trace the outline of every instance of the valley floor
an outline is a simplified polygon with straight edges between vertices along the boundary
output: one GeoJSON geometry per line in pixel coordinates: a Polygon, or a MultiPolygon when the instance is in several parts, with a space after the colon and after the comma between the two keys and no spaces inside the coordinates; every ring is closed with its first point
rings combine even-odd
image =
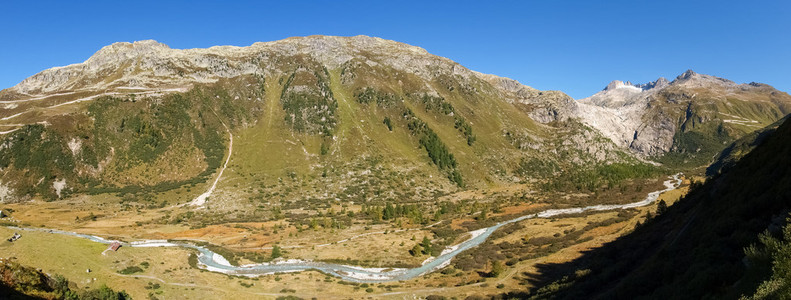
{"type": "MultiPolygon", "coordinates": [[[[646,213],[654,213],[656,206],[650,205],[626,210],[590,212],[580,214],[522,220],[515,226],[500,229],[480,247],[467,252],[472,256],[461,256],[455,260],[476,259],[475,255],[485,255],[492,246],[521,243],[537,245],[519,259],[510,259],[504,272],[490,278],[490,267],[465,269],[464,262],[455,262],[452,266],[417,279],[379,284],[363,284],[346,282],[314,271],[263,276],[250,278],[220,274],[195,268],[190,257],[194,251],[178,248],[135,248],[123,247],[117,251],[104,251],[107,246],[79,238],[26,230],[16,242],[0,241],[0,257],[12,258],[20,263],[42,269],[49,274],[62,274],[82,287],[97,287],[105,284],[118,290],[124,289],[137,299],[143,299],[151,295],[164,298],[230,298],[242,296],[287,296],[333,298],[365,297],[402,298],[406,295],[425,296],[429,295],[466,296],[525,291],[530,288],[530,279],[540,275],[536,274],[538,265],[572,260],[588,249],[597,247],[633,230],[636,223],[644,221],[646,213]]],[[[81,211],[87,200],[78,198],[64,207],[62,203],[11,204],[15,225],[52,228],[99,235],[128,241],[136,239],[171,239],[205,241],[233,250],[268,253],[276,241],[287,257],[331,261],[341,261],[374,267],[407,266],[419,265],[427,256],[412,257],[408,250],[425,236],[432,237],[431,227],[394,228],[390,225],[356,226],[341,230],[297,231],[281,225],[282,221],[254,222],[214,225],[191,229],[181,225],[134,225],[170,213],[165,209],[142,210],[138,212],[102,210],[81,211]]],[[[548,208],[546,204],[525,203],[504,208],[500,214],[524,214],[548,208]]],[[[681,188],[664,193],[659,198],[671,204],[686,192],[688,185],[686,181],[681,188]]],[[[15,230],[2,226],[0,236],[12,236],[15,230]]],[[[450,226],[464,224],[465,219],[453,219],[450,226]]],[[[239,256],[237,263],[245,264],[254,262],[239,256]]],[[[459,236],[457,242],[467,237],[459,236]]]]}

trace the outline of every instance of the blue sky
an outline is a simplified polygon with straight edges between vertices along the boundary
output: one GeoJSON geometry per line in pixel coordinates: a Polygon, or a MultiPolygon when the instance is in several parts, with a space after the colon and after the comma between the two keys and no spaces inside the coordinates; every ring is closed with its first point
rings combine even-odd
{"type": "Polygon", "coordinates": [[[450,58],[473,70],[508,77],[542,90],[562,90],[577,99],[596,93],[612,80],[651,81],[661,76],[671,79],[688,69],[741,82],[757,81],[770,84],[783,91],[791,90],[791,1],[751,1],[742,3],[727,1],[512,1],[445,1],[313,1],[309,2],[283,1],[272,2],[256,1],[227,3],[218,1],[118,1],[57,1],[50,2],[10,1],[4,3],[0,18],[0,89],[12,86],[27,77],[47,68],[82,62],[103,46],[119,41],[154,39],[176,48],[199,48],[221,45],[247,46],[255,42],[318,34],[349,36],[362,34],[390,39],[422,47],[434,54],[450,58]]]}

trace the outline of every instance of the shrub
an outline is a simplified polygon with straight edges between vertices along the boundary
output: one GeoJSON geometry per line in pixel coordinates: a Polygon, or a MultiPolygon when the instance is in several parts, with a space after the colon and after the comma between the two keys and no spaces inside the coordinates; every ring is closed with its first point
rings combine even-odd
{"type": "Polygon", "coordinates": [[[142,273],[144,270],[138,266],[130,266],[117,272],[121,274],[128,275],[138,273],[142,273]]]}
{"type": "Polygon", "coordinates": [[[281,249],[278,245],[274,245],[272,251],[271,255],[271,259],[275,259],[280,257],[282,256],[281,249]]]}

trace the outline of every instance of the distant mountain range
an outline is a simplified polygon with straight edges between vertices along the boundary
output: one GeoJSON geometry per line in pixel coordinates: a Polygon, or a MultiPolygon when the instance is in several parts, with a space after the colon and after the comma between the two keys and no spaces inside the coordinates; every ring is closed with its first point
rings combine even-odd
{"type": "Polygon", "coordinates": [[[722,78],[699,74],[688,70],[671,82],[663,78],[653,82],[638,85],[614,81],[602,91],[580,101],[580,114],[585,123],[597,129],[620,146],[628,148],[636,153],[658,159],[667,153],[680,155],[683,161],[691,160],[699,164],[706,162],[725,145],[746,134],[769,125],[791,112],[791,97],[786,93],[778,91],[770,86],[756,83],[738,84],[722,78]]]}
{"type": "Polygon", "coordinates": [[[15,201],[39,197],[55,200],[72,194],[118,192],[160,192],[186,185],[204,184],[214,175],[228,152],[229,133],[235,137],[230,166],[234,186],[220,182],[217,198],[229,200],[250,195],[252,189],[288,178],[305,182],[285,197],[358,200],[376,197],[384,200],[425,199],[464,188],[549,181],[556,177],[615,165],[643,165],[652,160],[670,168],[703,166],[735,139],[771,124],[791,112],[791,96],[764,84],[741,84],[688,71],[671,82],[662,78],[644,85],[613,81],[602,92],[578,101],[559,91],[540,91],[506,78],[476,72],[417,47],[372,37],[309,36],[255,44],[248,47],[217,46],[206,49],[175,50],[155,41],[109,44],[82,63],[45,70],[0,93],[0,140],[0,200],[15,201]]]}

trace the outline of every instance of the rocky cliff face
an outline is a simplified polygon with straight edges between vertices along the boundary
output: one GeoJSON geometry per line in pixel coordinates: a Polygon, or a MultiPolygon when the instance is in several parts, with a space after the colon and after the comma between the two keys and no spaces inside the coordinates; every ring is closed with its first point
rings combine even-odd
{"type": "Polygon", "coordinates": [[[629,82],[613,81],[603,90],[590,97],[579,100],[579,115],[585,123],[600,131],[618,145],[646,157],[659,157],[671,152],[685,153],[702,157],[718,152],[724,145],[745,134],[771,124],[791,112],[791,96],[764,84],[738,84],[726,79],[695,73],[689,69],[671,82],[663,78],[646,84],[633,84],[629,82]]]}
{"type": "Polygon", "coordinates": [[[555,121],[565,121],[578,115],[578,105],[574,99],[562,92],[558,91],[542,91],[523,85],[517,81],[512,79],[500,77],[494,75],[477,73],[477,75],[499,89],[503,98],[510,103],[518,103],[529,107],[529,114],[531,118],[541,123],[549,123],[555,121]]]}
{"type": "Polygon", "coordinates": [[[669,150],[675,130],[675,126],[668,118],[660,116],[658,123],[648,124],[642,121],[644,115],[649,109],[649,102],[656,97],[656,93],[669,85],[666,79],[661,78],[654,82],[640,85],[636,85],[629,82],[613,81],[602,91],[588,98],[581,99],[578,104],[580,106],[579,113],[584,122],[599,130],[606,136],[622,147],[631,149],[636,152],[646,156],[651,156],[661,154],[669,150]]]}

